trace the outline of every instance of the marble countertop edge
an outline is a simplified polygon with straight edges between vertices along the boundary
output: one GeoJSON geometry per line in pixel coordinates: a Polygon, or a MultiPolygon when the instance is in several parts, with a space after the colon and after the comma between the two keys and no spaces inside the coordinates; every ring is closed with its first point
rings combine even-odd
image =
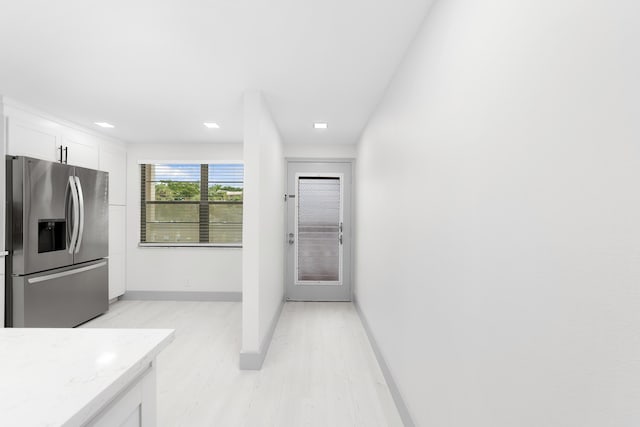
{"type": "Polygon", "coordinates": [[[18,420],[29,425],[48,426],[79,426],[89,422],[104,410],[124,391],[138,380],[151,366],[158,354],[175,339],[175,329],[116,329],[96,328],[62,329],[10,328],[0,330],[0,360],[3,364],[2,374],[6,388],[0,390],[0,425],[14,425],[18,420]]]}
{"type": "MultiPolygon", "coordinates": [[[[105,389],[91,400],[81,409],[61,426],[65,427],[78,426],[90,421],[94,417],[100,413],[112,403],[119,393],[126,389],[138,379],[150,367],[152,362],[160,352],[170,344],[175,339],[175,330],[171,329],[134,329],[138,331],[169,332],[169,334],[159,342],[140,360],[124,372],[112,383],[105,389]]],[[[116,329],[87,329],[90,330],[102,330],[113,331],[116,329]]]]}

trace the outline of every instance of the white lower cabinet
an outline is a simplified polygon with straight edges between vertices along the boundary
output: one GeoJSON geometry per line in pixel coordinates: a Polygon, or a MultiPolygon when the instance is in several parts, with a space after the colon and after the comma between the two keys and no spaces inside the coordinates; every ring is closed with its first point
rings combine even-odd
{"type": "Polygon", "coordinates": [[[95,427],[111,427],[115,426],[130,427],[149,427],[156,426],[157,419],[156,394],[156,376],[154,363],[142,377],[116,397],[108,407],[88,424],[88,426],[95,427]]]}
{"type": "MultiPolygon", "coordinates": [[[[0,291],[0,328],[4,328],[5,326],[5,319],[4,321],[5,315],[5,294],[3,290],[1,293],[0,291]]],[[[4,285],[5,277],[4,275],[0,275],[0,283],[2,284],[2,288],[4,291],[4,285]]],[[[3,270],[4,268],[4,263],[2,263],[3,265],[3,270]]]]}
{"type": "Polygon", "coordinates": [[[0,281],[2,292],[0,292],[0,328],[4,328],[5,324],[5,291],[4,293],[5,285],[5,260],[3,255],[0,259],[0,281]]]}
{"type": "Polygon", "coordinates": [[[112,206],[109,206],[109,300],[124,294],[125,290],[125,260],[126,213],[126,206],[112,206]]]}
{"type": "Polygon", "coordinates": [[[123,252],[122,254],[110,255],[109,258],[109,299],[111,300],[125,294],[125,256],[123,252]]]}

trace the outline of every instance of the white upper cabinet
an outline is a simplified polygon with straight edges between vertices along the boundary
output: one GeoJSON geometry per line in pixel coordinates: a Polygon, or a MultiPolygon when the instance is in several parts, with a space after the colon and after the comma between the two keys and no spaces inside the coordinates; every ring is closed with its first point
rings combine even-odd
{"type": "Polygon", "coordinates": [[[72,165],[95,169],[99,169],[99,158],[101,141],[99,137],[84,131],[70,124],[64,123],[10,104],[5,106],[4,113],[7,125],[7,154],[33,157],[46,160],[66,163],[72,165]]]}
{"type": "Polygon", "coordinates": [[[57,156],[57,148],[60,144],[59,130],[51,123],[49,123],[45,120],[29,120],[22,118],[11,116],[6,118],[7,122],[7,154],[14,155],[19,155],[38,158],[46,160],[55,161],[60,160],[57,156]]]}
{"type": "Polygon", "coordinates": [[[126,149],[113,144],[102,143],[100,146],[99,159],[99,169],[109,173],[109,205],[126,205],[126,149]]]}
{"type": "Polygon", "coordinates": [[[72,165],[95,169],[99,169],[99,147],[96,137],[82,132],[67,128],[63,130],[60,145],[62,148],[65,162],[72,165]]]}

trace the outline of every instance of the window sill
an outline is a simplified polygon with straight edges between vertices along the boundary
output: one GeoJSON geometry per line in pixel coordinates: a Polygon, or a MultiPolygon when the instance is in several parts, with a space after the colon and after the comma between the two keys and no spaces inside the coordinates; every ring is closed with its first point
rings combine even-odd
{"type": "Polygon", "coordinates": [[[143,243],[138,243],[138,247],[143,248],[223,248],[238,249],[242,249],[242,244],[218,244],[212,243],[210,244],[202,243],[143,243]]]}

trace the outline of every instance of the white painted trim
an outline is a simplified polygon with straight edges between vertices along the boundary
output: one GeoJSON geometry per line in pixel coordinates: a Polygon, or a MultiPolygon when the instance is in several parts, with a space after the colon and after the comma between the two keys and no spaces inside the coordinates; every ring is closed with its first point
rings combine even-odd
{"type": "Polygon", "coordinates": [[[405,427],[415,427],[415,424],[405,403],[395,381],[387,364],[383,357],[372,331],[357,301],[355,293],[353,295],[353,303],[360,318],[363,326],[375,355],[388,387],[394,401],[399,414],[405,427]]]}
{"type": "Polygon", "coordinates": [[[231,302],[235,302],[242,301],[242,292],[220,292],[198,291],[134,291],[127,291],[118,299],[122,300],[141,300],[164,301],[208,301],[231,302]]]}
{"type": "Polygon", "coordinates": [[[263,364],[279,320],[284,306],[284,301],[282,301],[272,320],[269,330],[262,341],[258,352],[247,352],[241,351],[239,357],[239,366],[241,370],[260,370],[263,364]]]}

